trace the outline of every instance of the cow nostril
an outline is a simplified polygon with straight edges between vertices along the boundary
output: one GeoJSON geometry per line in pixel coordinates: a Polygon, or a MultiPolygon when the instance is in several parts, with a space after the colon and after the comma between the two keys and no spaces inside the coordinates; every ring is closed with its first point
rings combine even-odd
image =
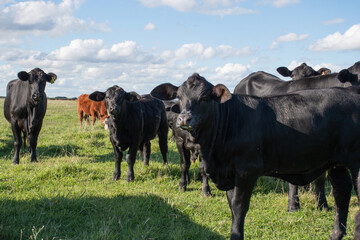
{"type": "Polygon", "coordinates": [[[42,99],[42,95],[37,93],[36,93],[32,95],[32,98],[35,100],[41,100],[42,99]]]}
{"type": "Polygon", "coordinates": [[[181,125],[189,125],[190,123],[192,118],[191,115],[179,115],[178,120],[178,124],[181,125]]]}

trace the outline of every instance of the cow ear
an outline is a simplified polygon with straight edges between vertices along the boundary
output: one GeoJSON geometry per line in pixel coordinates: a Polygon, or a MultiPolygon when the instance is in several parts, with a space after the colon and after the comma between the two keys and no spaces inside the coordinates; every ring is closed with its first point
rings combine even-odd
{"type": "Polygon", "coordinates": [[[175,86],[169,83],[165,83],[156,87],[151,91],[150,95],[161,100],[172,100],[176,98],[177,97],[177,93],[178,87],[175,86]]]}
{"type": "Polygon", "coordinates": [[[130,93],[126,93],[125,98],[127,101],[132,102],[137,102],[140,98],[141,100],[141,96],[135,92],[128,92],[130,93]]]}
{"type": "Polygon", "coordinates": [[[18,73],[18,78],[23,81],[28,81],[30,77],[30,74],[24,71],[22,71],[18,73]]]}
{"type": "Polygon", "coordinates": [[[172,112],[180,114],[181,110],[180,112],[180,108],[179,104],[176,104],[172,106],[171,109],[172,112]]]}
{"type": "Polygon", "coordinates": [[[277,72],[283,76],[286,77],[290,77],[292,72],[293,71],[291,71],[286,67],[279,67],[278,69],[277,67],[277,72]]]}
{"type": "Polygon", "coordinates": [[[57,75],[53,73],[49,73],[47,74],[48,76],[47,82],[51,82],[49,83],[53,84],[57,78],[57,75]]]}
{"type": "Polygon", "coordinates": [[[103,101],[105,97],[105,93],[103,92],[96,91],[94,92],[91,94],[90,94],[88,98],[91,100],[98,102],[103,101]]]}
{"type": "Polygon", "coordinates": [[[341,70],[338,74],[338,78],[342,83],[349,82],[353,85],[355,85],[356,84],[358,79],[357,76],[358,75],[352,74],[348,69],[345,69],[341,70]]]}
{"type": "Polygon", "coordinates": [[[222,84],[219,84],[214,87],[212,93],[216,101],[223,103],[231,99],[232,98],[232,94],[230,92],[227,87],[222,84]]]}
{"type": "Polygon", "coordinates": [[[331,70],[327,68],[320,68],[317,72],[321,74],[319,75],[326,75],[331,73],[331,70]]]}

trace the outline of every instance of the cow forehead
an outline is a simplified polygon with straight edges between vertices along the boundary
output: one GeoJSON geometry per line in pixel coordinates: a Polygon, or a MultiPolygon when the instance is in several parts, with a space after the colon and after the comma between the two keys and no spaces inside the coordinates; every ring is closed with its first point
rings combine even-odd
{"type": "Polygon", "coordinates": [[[108,96],[110,98],[115,98],[123,96],[125,92],[122,88],[117,86],[113,86],[113,87],[108,88],[106,92],[106,96],[108,96]]]}
{"type": "Polygon", "coordinates": [[[294,69],[293,71],[299,72],[299,71],[314,72],[316,71],[311,67],[307,65],[304,63],[294,69]]]}
{"type": "Polygon", "coordinates": [[[29,74],[34,75],[45,75],[46,73],[42,70],[40,68],[36,68],[32,70],[29,72],[29,74]]]}
{"type": "Polygon", "coordinates": [[[207,94],[212,91],[213,85],[209,82],[203,77],[197,74],[194,74],[191,76],[179,87],[178,92],[178,97],[180,98],[184,98],[184,97],[192,99],[197,99],[202,96],[207,94]]]}

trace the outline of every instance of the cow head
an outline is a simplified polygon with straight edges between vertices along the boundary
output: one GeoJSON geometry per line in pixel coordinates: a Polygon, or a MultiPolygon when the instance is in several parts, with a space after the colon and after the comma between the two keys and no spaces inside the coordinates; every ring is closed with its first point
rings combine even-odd
{"type": "Polygon", "coordinates": [[[343,83],[349,82],[352,86],[359,86],[359,82],[358,75],[356,74],[351,73],[348,69],[342,69],[338,74],[338,79],[343,83]]]}
{"type": "Polygon", "coordinates": [[[115,117],[120,115],[124,112],[126,111],[126,104],[129,103],[134,103],[138,102],[141,97],[137,94],[133,92],[128,93],[120,87],[115,85],[115,86],[108,88],[105,92],[101,92],[97,91],[89,95],[89,99],[99,102],[104,100],[105,101],[105,105],[110,115],[115,117]]]}
{"type": "Polygon", "coordinates": [[[278,73],[285,77],[290,77],[294,80],[297,80],[302,78],[320,75],[324,75],[332,73],[331,72],[331,70],[327,68],[322,68],[317,71],[316,71],[311,67],[306,64],[307,63],[303,63],[291,71],[286,67],[281,67],[277,68],[278,73]]]}
{"type": "Polygon", "coordinates": [[[214,86],[203,77],[196,73],[195,73],[187,79],[179,88],[169,83],[161,84],[152,90],[151,95],[162,100],[171,100],[177,98],[179,99],[180,113],[177,119],[176,125],[181,128],[190,131],[194,136],[202,126],[208,125],[207,123],[211,122],[214,117],[214,109],[216,104],[223,103],[229,100],[232,96],[229,90],[224,85],[220,84],[214,86]]]}
{"type": "Polygon", "coordinates": [[[32,100],[32,103],[35,105],[42,101],[45,96],[45,92],[46,82],[54,83],[57,78],[57,75],[53,73],[49,73],[47,74],[42,70],[39,68],[35,68],[28,73],[24,71],[22,71],[18,73],[18,77],[21,81],[28,82],[29,88],[29,93],[28,91],[29,96],[32,100]]]}
{"type": "Polygon", "coordinates": [[[173,129],[173,125],[177,118],[180,113],[180,110],[179,103],[177,100],[176,102],[172,101],[163,101],[165,106],[165,110],[168,122],[169,127],[172,129],[173,129]]]}

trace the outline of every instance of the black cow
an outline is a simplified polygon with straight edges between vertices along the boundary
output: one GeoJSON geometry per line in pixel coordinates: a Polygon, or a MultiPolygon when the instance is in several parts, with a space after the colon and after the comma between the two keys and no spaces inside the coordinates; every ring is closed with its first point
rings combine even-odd
{"type": "Polygon", "coordinates": [[[47,74],[39,68],[35,68],[28,73],[24,71],[18,72],[18,79],[13,80],[8,83],[6,91],[6,97],[4,103],[4,116],[11,125],[14,138],[14,151],[15,151],[12,163],[15,164],[19,164],[19,155],[22,143],[22,138],[21,133],[23,133],[24,145],[26,145],[26,139],[28,139],[29,145],[29,149],[31,153],[31,162],[37,162],[36,150],[38,137],[42,126],[43,119],[45,115],[47,106],[47,98],[45,92],[46,82],[54,83],[57,77],[54,73],[49,73],[47,74]]]}
{"type": "MultiPolygon", "coordinates": [[[[338,75],[337,73],[326,75],[322,75],[289,81],[284,81],[273,75],[260,71],[251,74],[245,78],[235,87],[234,94],[252,95],[261,97],[265,96],[282,94],[304,89],[319,88],[344,87],[352,85],[356,85],[359,83],[359,79],[357,75],[354,74],[360,74],[360,62],[356,62],[352,67],[342,70],[338,75]]],[[[328,209],[325,192],[325,174],[315,180],[315,190],[319,209],[328,209]]],[[[291,212],[299,209],[300,207],[297,186],[289,184],[289,191],[288,210],[291,212]]],[[[293,69],[294,75],[299,74],[300,70],[304,73],[306,68],[310,73],[309,67],[306,65],[300,65],[297,69],[293,69]]]]}
{"type": "Polygon", "coordinates": [[[129,93],[117,86],[109,87],[105,92],[96,91],[88,96],[92,101],[101,101],[105,100],[105,104],[110,115],[108,122],[110,134],[110,140],[113,146],[114,152],[115,168],[113,176],[113,180],[118,180],[121,175],[121,163],[123,156],[123,151],[129,148],[126,158],[128,165],[127,182],[134,181],[134,172],[133,168],[136,158],[136,152],[139,150],[144,152],[144,164],[148,166],[150,154],[150,141],[158,135],[160,149],[163,159],[163,164],[167,164],[167,152],[168,148],[167,144],[168,126],[165,110],[163,102],[157,99],[153,98],[149,95],[141,96],[134,92],[129,93]]]}
{"type": "Polygon", "coordinates": [[[360,166],[360,107],[359,87],[355,86],[346,89],[342,88],[305,90],[285,95],[261,98],[247,95],[232,95],[224,85],[220,84],[214,86],[198,74],[193,74],[179,87],[169,84],[162,84],[153,89],[150,95],[165,100],[179,98],[181,112],[177,120],[177,125],[191,133],[195,140],[200,146],[200,155],[204,163],[205,171],[219,189],[226,191],[228,201],[232,214],[231,240],[244,239],[244,220],[249,207],[252,192],[257,180],[261,176],[268,176],[277,177],[297,185],[307,185],[327,170],[333,189],[333,193],[335,200],[335,221],[331,239],[341,239],[346,233],[346,224],[352,187],[352,180],[358,186],[358,178],[360,166]]]}
{"type": "MultiPolygon", "coordinates": [[[[189,132],[182,129],[176,125],[177,118],[180,112],[179,102],[164,101],[169,126],[172,130],[180,158],[180,163],[182,175],[179,184],[179,189],[186,191],[187,185],[190,183],[189,170],[192,161],[195,162],[200,152],[200,146],[194,143],[194,139],[189,132]]],[[[202,162],[200,157],[199,171],[202,182],[202,194],[205,196],[211,196],[210,188],[208,182],[208,178],[204,172],[202,162]]]]}
{"type": "Polygon", "coordinates": [[[302,63],[302,64],[296,67],[295,69],[291,70],[290,70],[286,67],[281,67],[277,68],[277,72],[283,76],[286,77],[290,77],[293,79],[291,80],[296,80],[307,77],[322,75],[326,75],[331,73],[331,70],[327,68],[321,68],[317,71],[316,71],[311,67],[306,64],[307,63],[302,63]]]}

